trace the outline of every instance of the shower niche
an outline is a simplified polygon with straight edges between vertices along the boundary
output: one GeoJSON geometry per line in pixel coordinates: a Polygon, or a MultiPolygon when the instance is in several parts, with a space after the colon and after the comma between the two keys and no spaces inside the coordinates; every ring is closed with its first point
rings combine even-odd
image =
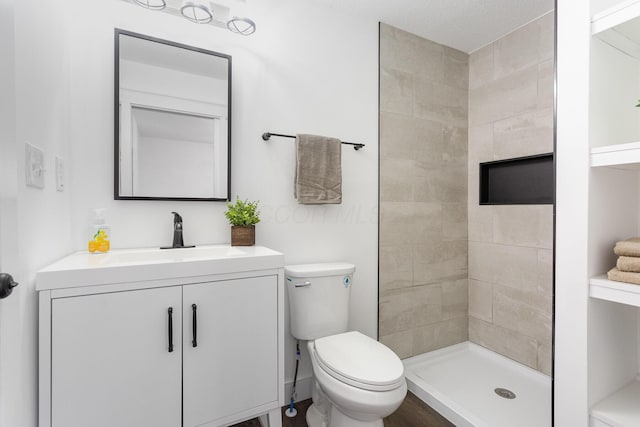
{"type": "Polygon", "coordinates": [[[479,205],[540,204],[552,204],[554,200],[554,178],[553,153],[543,154],[503,160],[480,163],[479,168],[479,205]]]}

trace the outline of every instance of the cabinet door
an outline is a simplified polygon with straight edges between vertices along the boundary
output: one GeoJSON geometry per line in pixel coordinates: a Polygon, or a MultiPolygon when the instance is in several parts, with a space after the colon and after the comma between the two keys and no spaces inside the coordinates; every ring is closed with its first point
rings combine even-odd
{"type": "Polygon", "coordinates": [[[277,275],[183,286],[184,342],[183,386],[184,410],[184,427],[190,427],[208,423],[215,425],[231,421],[234,416],[264,405],[278,405],[277,320],[277,275]],[[196,304],[197,324],[197,346],[193,347],[193,304],[196,304]]]}
{"type": "Polygon", "coordinates": [[[174,287],[54,299],[52,306],[52,427],[143,427],[176,427],[181,425],[181,354],[182,326],[181,287],[174,287]],[[173,339],[173,351],[169,352],[169,307],[172,307],[173,339]]]}

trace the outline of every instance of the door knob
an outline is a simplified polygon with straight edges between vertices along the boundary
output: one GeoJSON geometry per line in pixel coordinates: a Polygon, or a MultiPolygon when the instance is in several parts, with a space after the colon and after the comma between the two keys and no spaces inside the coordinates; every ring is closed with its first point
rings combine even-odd
{"type": "Polygon", "coordinates": [[[0,273],[0,299],[5,298],[10,295],[14,287],[18,286],[18,283],[14,281],[12,276],[8,274],[4,273],[0,273]]]}

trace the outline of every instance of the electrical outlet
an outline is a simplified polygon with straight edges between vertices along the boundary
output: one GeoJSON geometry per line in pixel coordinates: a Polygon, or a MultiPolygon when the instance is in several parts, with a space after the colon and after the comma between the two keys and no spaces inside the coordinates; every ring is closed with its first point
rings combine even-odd
{"type": "Polygon", "coordinates": [[[56,182],[56,189],[59,193],[60,192],[64,191],[64,163],[61,157],[56,156],[55,159],[56,182]]]}
{"type": "Polygon", "coordinates": [[[44,180],[45,171],[44,164],[44,152],[40,149],[28,143],[25,143],[25,161],[26,183],[29,186],[41,189],[45,187],[44,180]]]}

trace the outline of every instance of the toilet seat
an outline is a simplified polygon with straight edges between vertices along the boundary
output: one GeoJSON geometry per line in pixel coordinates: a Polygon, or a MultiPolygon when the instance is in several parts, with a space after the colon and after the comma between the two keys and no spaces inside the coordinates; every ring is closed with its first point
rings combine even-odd
{"type": "Polygon", "coordinates": [[[387,391],[395,389],[404,384],[404,367],[397,355],[386,346],[356,331],[319,338],[314,343],[314,351],[318,364],[327,374],[344,383],[361,389],[373,391],[387,391]]]}

